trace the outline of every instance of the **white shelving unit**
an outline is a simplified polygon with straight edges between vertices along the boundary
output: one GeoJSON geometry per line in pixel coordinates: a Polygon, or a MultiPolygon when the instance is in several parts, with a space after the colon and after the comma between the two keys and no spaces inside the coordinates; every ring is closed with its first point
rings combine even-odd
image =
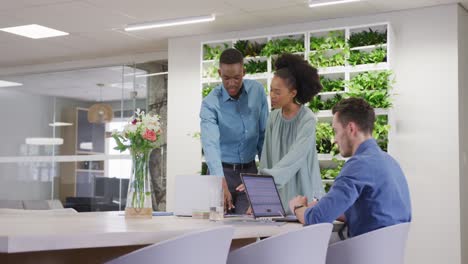
{"type": "Polygon", "coordinates": [[[382,48],[387,48],[387,44],[382,44],[380,45],[371,45],[358,47],[350,48],[350,50],[373,50],[373,49],[381,47],[382,48]]]}
{"type": "Polygon", "coordinates": [[[333,184],[334,180],[332,179],[322,179],[322,182],[325,184],[333,184]]]}
{"type": "MultiPolygon", "coordinates": [[[[322,67],[318,68],[319,75],[325,78],[333,80],[343,80],[345,84],[350,82],[354,76],[360,73],[375,71],[383,71],[390,70],[391,56],[391,32],[389,23],[380,23],[375,24],[317,30],[305,32],[294,32],[285,34],[262,36],[258,36],[246,38],[222,40],[202,43],[201,74],[201,85],[202,89],[208,85],[218,84],[222,82],[218,76],[209,76],[209,72],[215,72],[213,67],[217,67],[218,60],[202,60],[204,55],[203,50],[203,45],[229,47],[235,47],[237,41],[242,40],[246,40],[263,44],[273,40],[289,38],[290,39],[304,39],[304,51],[294,53],[300,55],[310,62],[310,56],[319,52],[326,57],[330,57],[340,53],[350,56],[346,52],[364,52],[368,53],[378,49],[386,49],[386,55],[385,61],[377,63],[367,64],[362,64],[354,66],[348,63],[348,57],[346,57],[343,63],[340,58],[333,61],[340,64],[330,67],[322,67]],[[353,34],[369,30],[381,32],[387,32],[386,43],[381,43],[374,45],[368,45],[349,48],[348,41],[353,34]],[[311,37],[317,38],[331,36],[338,36],[331,32],[340,32],[339,35],[344,37],[346,45],[340,47],[336,47],[320,50],[316,50],[317,45],[311,46],[311,37]]],[[[245,78],[258,80],[269,88],[273,77],[274,61],[278,55],[273,55],[268,57],[263,56],[245,57],[244,63],[254,60],[267,62],[267,71],[263,73],[246,74],[245,78]]],[[[319,154],[319,159],[321,168],[332,168],[336,165],[332,159],[345,160],[339,156],[332,157],[330,154],[319,154]]],[[[319,94],[322,101],[333,98],[337,95],[349,92],[348,86],[344,84],[343,91],[327,91],[319,94]]],[[[324,122],[331,123],[333,115],[330,110],[323,110],[316,113],[318,122],[324,122]]],[[[375,108],[376,115],[389,115],[388,109],[375,108]]],[[[324,180],[323,183],[332,183],[334,180],[324,180]]]]}

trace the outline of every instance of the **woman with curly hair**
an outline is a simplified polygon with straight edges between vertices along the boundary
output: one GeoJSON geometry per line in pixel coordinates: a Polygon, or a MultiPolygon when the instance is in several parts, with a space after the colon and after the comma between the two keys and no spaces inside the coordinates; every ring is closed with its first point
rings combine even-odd
{"type": "Polygon", "coordinates": [[[271,84],[270,98],[273,109],[268,119],[264,143],[260,163],[260,173],[273,175],[284,207],[287,212],[291,214],[288,204],[291,199],[298,195],[306,196],[311,200],[315,197],[319,198],[325,194],[321,179],[316,146],[316,118],[313,112],[304,105],[322,90],[317,70],[299,55],[285,54],[278,58],[275,64],[275,72],[271,84]]]}

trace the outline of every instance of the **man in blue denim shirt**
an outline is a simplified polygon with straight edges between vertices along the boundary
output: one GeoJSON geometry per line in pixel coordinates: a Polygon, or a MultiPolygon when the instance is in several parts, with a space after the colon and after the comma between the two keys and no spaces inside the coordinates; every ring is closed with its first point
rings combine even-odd
{"type": "Polygon", "coordinates": [[[406,179],[398,163],[389,155],[380,149],[376,141],[372,138],[372,133],[375,116],[374,110],[365,100],[358,98],[351,98],[343,100],[333,108],[333,127],[335,134],[335,140],[339,147],[342,157],[351,157],[344,165],[329,192],[319,201],[313,201],[307,206],[307,198],[299,196],[291,200],[289,205],[300,221],[306,225],[327,222],[331,223],[336,219],[344,220],[348,226],[348,236],[352,237],[384,227],[411,221],[411,206],[409,190],[406,179]]]}
{"type": "Polygon", "coordinates": [[[209,174],[224,177],[223,184],[225,207],[229,210],[233,209],[234,213],[244,214],[249,207],[249,203],[241,184],[240,173],[257,173],[255,158],[256,154],[260,156],[263,145],[266,123],[268,116],[268,105],[263,85],[253,80],[242,80],[245,73],[242,54],[237,50],[231,48],[224,50],[220,57],[220,67],[218,72],[222,80],[222,84],[213,89],[203,101],[200,113],[201,139],[205,157],[209,170],[209,174]]]}

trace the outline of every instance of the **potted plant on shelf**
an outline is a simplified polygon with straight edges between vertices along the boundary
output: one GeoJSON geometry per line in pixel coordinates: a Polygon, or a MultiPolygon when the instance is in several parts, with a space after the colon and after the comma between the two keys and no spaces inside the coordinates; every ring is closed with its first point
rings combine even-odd
{"type": "Polygon", "coordinates": [[[270,57],[273,55],[278,55],[284,53],[293,53],[304,52],[305,48],[304,47],[304,37],[302,36],[297,39],[290,37],[279,39],[274,39],[267,42],[265,46],[262,50],[261,53],[262,56],[270,57]]]}
{"type": "Polygon", "coordinates": [[[323,87],[322,92],[321,90],[322,93],[327,92],[340,92],[344,91],[345,87],[345,82],[343,79],[343,78],[334,79],[330,79],[322,76],[320,76],[320,81],[323,87]]]}
{"type": "Polygon", "coordinates": [[[352,33],[348,41],[350,48],[367,46],[374,45],[379,45],[386,44],[387,42],[387,30],[384,31],[374,30],[371,28],[368,29],[360,32],[356,32],[352,33]]]}
{"type": "Polygon", "coordinates": [[[238,40],[234,45],[234,47],[242,53],[244,57],[256,57],[261,55],[261,52],[263,48],[264,48],[266,44],[264,43],[260,43],[255,41],[243,40],[238,40]]]}
{"type": "Polygon", "coordinates": [[[206,60],[218,60],[222,52],[230,46],[226,43],[222,43],[222,44],[213,46],[206,44],[203,45],[203,59],[206,60]]]}

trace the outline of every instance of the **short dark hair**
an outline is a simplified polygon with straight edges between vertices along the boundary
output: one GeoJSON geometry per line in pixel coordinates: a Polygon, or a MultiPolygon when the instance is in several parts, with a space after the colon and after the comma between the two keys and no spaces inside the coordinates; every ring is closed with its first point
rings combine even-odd
{"type": "Polygon", "coordinates": [[[338,119],[342,125],[346,125],[350,122],[356,123],[363,132],[372,133],[374,127],[375,117],[375,113],[373,108],[368,102],[361,98],[350,97],[352,98],[343,99],[339,102],[333,107],[332,112],[334,114],[338,113],[338,119]]]}
{"type": "Polygon", "coordinates": [[[236,49],[232,48],[228,48],[223,51],[220,56],[220,64],[236,64],[238,63],[243,64],[243,56],[241,52],[236,49]]]}
{"type": "Polygon", "coordinates": [[[275,76],[279,77],[284,80],[285,80],[288,86],[294,88],[297,92],[295,99],[301,104],[305,104],[311,100],[313,96],[317,95],[322,89],[317,69],[313,67],[305,60],[300,56],[287,53],[280,56],[275,63],[275,76]]]}

